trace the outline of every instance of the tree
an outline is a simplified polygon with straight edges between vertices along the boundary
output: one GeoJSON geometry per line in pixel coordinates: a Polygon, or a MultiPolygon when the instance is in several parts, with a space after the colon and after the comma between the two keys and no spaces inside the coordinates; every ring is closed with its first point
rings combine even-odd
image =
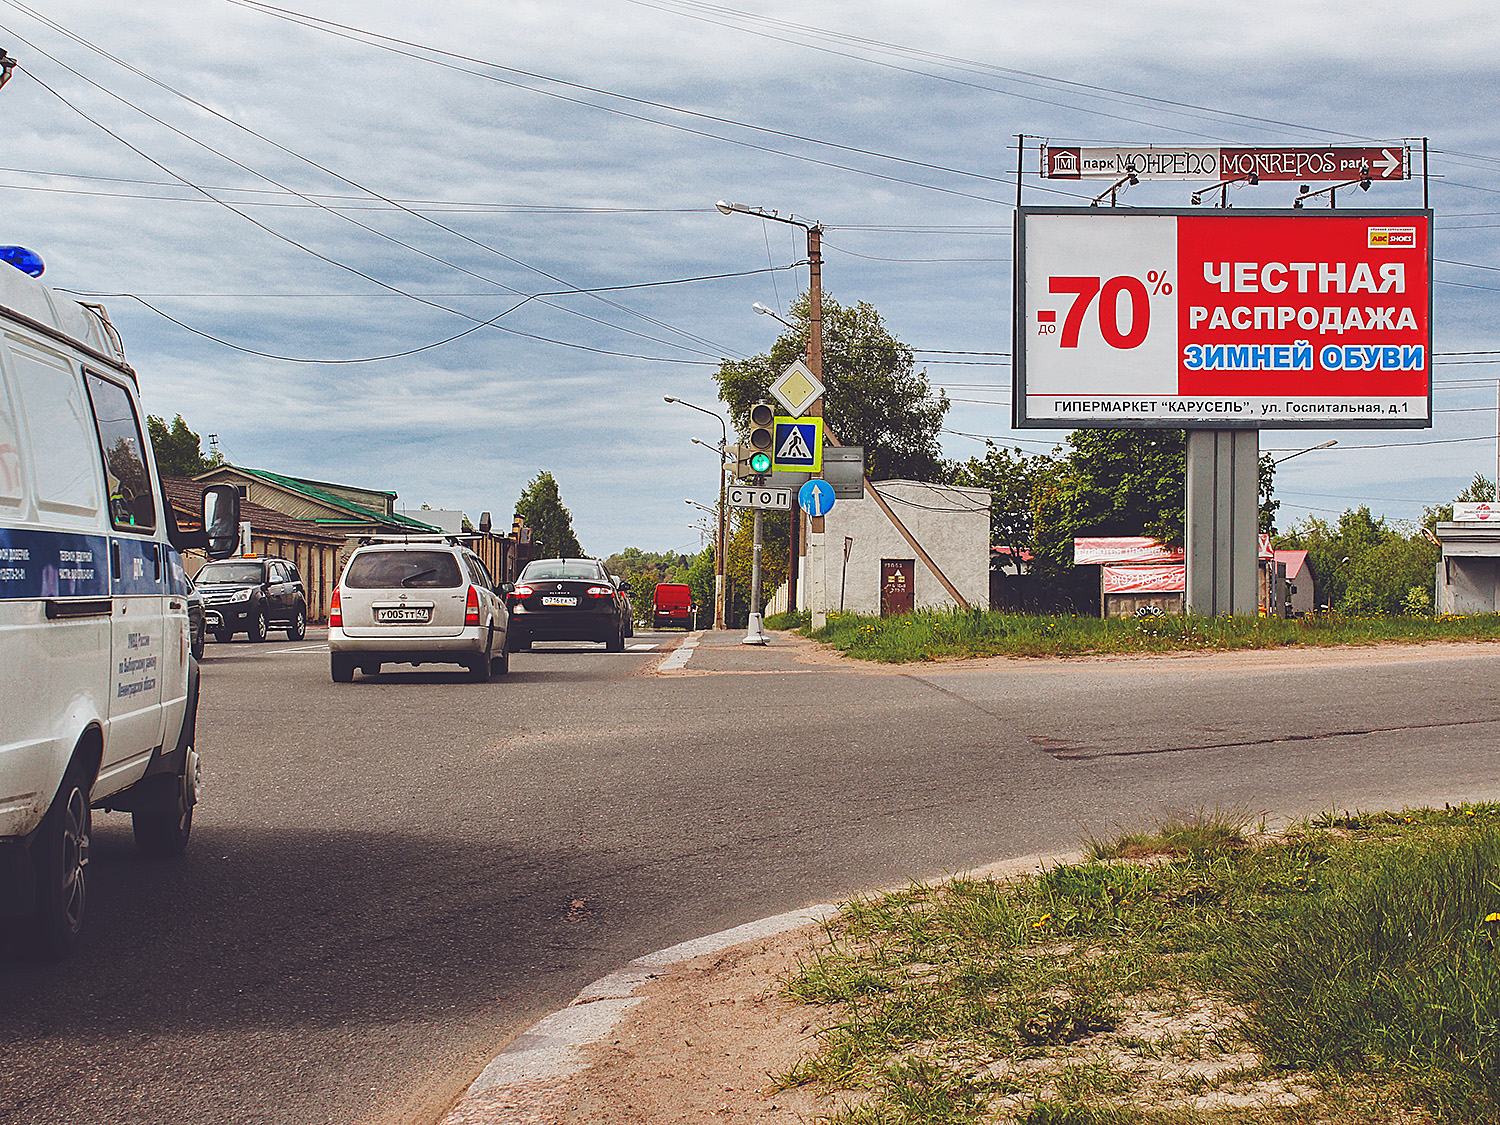
{"type": "MultiPolygon", "coordinates": [[[[822,304],[824,417],[841,444],[864,446],[867,473],[874,480],[897,478],[934,482],[946,478],[938,435],[949,405],[945,392],[933,393],[924,371],[916,370],[913,350],[890,335],[876,309],[864,301],[845,309],[825,293],[822,304]]],[[[750,406],[769,397],[769,386],[787,367],[806,353],[810,322],[810,300],[804,293],[793,305],[789,315],[796,327],[781,334],[768,353],[740,361],[724,360],[716,377],[721,400],[725,402],[737,429],[746,430],[750,406]]]]}
{"type": "Polygon", "coordinates": [[[1017,574],[1021,573],[1023,556],[1035,552],[1038,491],[1058,472],[1060,447],[1051,454],[1027,454],[1022,449],[1006,450],[987,440],[985,457],[971,459],[956,466],[951,483],[962,486],[987,488],[991,494],[991,545],[1006,547],[1017,574]]]}
{"type": "Polygon", "coordinates": [[[542,471],[524,488],[514,510],[532,531],[535,558],[583,558],[583,550],[573,531],[571,514],[561,501],[558,485],[550,472],[542,471]]]}
{"type": "Polygon", "coordinates": [[[1495,498],[1495,484],[1481,474],[1476,474],[1469,485],[1449,504],[1424,508],[1423,525],[1430,531],[1435,531],[1437,522],[1452,522],[1455,503],[1493,502],[1495,498]]]}
{"type": "Polygon", "coordinates": [[[1343,512],[1335,524],[1310,516],[1275,541],[1278,547],[1307,550],[1315,580],[1317,604],[1345,613],[1361,615],[1430,612],[1438,546],[1419,531],[1407,536],[1387,524],[1386,519],[1373,517],[1368,506],[1343,512]]]}
{"type": "Polygon", "coordinates": [[[208,459],[202,456],[200,435],[190,430],[180,414],[176,415],[170,429],[162,418],[148,414],[147,418],[149,434],[159,471],[164,477],[192,477],[208,471],[223,461],[217,456],[208,459]]]}
{"type": "MultiPolygon", "coordinates": [[[[732,514],[726,566],[726,584],[732,592],[726,599],[726,621],[732,616],[743,622],[749,613],[753,559],[754,512],[736,508],[732,514]]],[[[789,511],[763,511],[761,568],[762,605],[786,581],[790,524],[789,511]]]]}

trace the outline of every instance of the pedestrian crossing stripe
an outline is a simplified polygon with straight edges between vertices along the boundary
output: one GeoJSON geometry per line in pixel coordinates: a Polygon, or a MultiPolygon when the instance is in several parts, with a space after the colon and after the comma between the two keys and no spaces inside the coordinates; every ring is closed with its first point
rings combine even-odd
{"type": "Polygon", "coordinates": [[[822,463],[823,423],[822,418],[805,418],[775,417],[772,472],[820,472],[822,463]]]}

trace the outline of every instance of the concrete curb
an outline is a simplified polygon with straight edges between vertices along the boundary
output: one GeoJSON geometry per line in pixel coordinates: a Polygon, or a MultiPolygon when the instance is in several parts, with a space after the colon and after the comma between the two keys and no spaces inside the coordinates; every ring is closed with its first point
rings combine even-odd
{"type": "Polygon", "coordinates": [[[547,1016],[518,1037],[485,1068],[440,1125],[546,1125],[563,1106],[570,1079],[584,1067],[583,1050],[606,1039],[625,1016],[640,1002],[635,990],[674,964],[823,921],[838,911],[835,905],[822,904],[750,922],[643,956],[585,987],[566,1008],[547,1016]]]}
{"type": "MultiPolygon", "coordinates": [[[[835,904],[820,904],[743,924],[647,954],[585,987],[567,1007],[544,1018],[524,1032],[489,1063],[439,1125],[550,1125],[567,1105],[573,1078],[585,1068],[584,1050],[608,1039],[616,1027],[642,1000],[635,991],[675,964],[827,920],[839,911],[835,904]]],[[[1081,859],[1077,853],[1022,856],[919,881],[932,884],[951,878],[1010,878],[1081,859]]]]}

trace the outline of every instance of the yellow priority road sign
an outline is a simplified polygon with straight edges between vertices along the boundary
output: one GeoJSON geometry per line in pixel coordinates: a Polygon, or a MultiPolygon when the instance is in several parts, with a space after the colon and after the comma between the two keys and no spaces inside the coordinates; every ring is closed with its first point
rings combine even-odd
{"type": "Polygon", "coordinates": [[[776,416],[774,420],[774,440],[772,454],[772,472],[820,472],[822,465],[823,421],[821,417],[796,418],[776,416]]]}

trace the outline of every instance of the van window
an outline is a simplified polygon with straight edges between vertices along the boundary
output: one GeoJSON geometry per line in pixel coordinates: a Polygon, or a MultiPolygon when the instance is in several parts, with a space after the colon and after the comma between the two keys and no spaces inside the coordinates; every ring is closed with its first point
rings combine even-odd
{"type": "Polygon", "coordinates": [[[119,530],[152,531],[156,525],[156,509],[139,424],[127,392],[120,386],[89,372],[86,376],[97,422],[100,447],[103,454],[109,493],[110,522],[119,530]]]}
{"type": "Polygon", "coordinates": [[[24,345],[13,337],[9,339],[21,409],[36,476],[33,483],[36,504],[43,512],[82,516],[96,516],[100,507],[98,460],[89,409],[71,369],[62,357],[24,345]]]}
{"type": "Polygon", "coordinates": [[[351,562],[344,580],[344,586],[363,589],[434,588],[453,588],[464,584],[456,558],[447,551],[373,550],[358,554],[351,562]]]}
{"type": "Polygon", "coordinates": [[[23,469],[16,424],[9,397],[4,385],[0,383],[0,505],[11,508],[18,508],[25,499],[23,469]]]}

